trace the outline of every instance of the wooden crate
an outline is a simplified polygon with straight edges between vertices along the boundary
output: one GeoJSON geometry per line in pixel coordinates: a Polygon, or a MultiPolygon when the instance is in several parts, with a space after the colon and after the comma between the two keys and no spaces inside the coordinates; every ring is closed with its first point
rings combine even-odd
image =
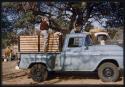
{"type": "MultiPolygon", "coordinates": [[[[20,52],[33,52],[31,51],[35,52],[39,52],[37,51],[43,52],[44,51],[43,46],[44,42],[44,38],[42,36],[38,37],[40,36],[20,36],[20,44],[19,42],[20,46],[20,52]]],[[[60,52],[60,37],[56,37],[53,35],[49,35],[47,43],[48,43],[47,46],[46,50],[47,48],[47,52],[60,52]]]]}
{"type": "Polygon", "coordinates": [[[20,51],[22,52],[33,51],[37,52],[38,50],[38,36],[20,36],[20,51]]]}

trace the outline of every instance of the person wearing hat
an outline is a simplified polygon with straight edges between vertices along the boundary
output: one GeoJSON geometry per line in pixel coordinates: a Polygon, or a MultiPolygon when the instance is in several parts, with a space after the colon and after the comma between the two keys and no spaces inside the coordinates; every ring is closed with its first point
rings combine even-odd
{"type": "Polygon", "coordinates": [[[41,23],[40,26],[40,35],[42,35],[44,40],[44,46],[43,44],[44,52],[46,51],[48,37],[48,32],[49,26],[49,22],[47,17],[42,17],[41,23]]]}

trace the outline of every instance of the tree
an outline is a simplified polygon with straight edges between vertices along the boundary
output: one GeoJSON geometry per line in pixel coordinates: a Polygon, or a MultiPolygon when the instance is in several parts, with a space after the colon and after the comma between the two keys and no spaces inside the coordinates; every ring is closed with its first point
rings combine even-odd
{"type": "Polygon", "coordinates": [[[50,26],[48,26],[54,30],[63,30],[65,29],[69,31],[70,32],[73,28],[75,23],[76,23],[80,26],[82,30],[89,30],[92,25],[92,21],[91,20],[89,20],[93,18],[94,20],[99,22],[102,27],[107,28],[112,27],[116,27],[123,26],[124,21],[123,4],[120,2],[110,2],[106,1],[100,2],[84,2],[80,1],[76,2],[48,2],[50,1],[44,2],[39,2],[35,1],[37,2],[3,2],[2,5],[2,16],[3,14],[2,21],[2,29],[3,33],[5,33],[9,30],[12,32],[16,32],[14,33],[18,35],[17,32],[19,28],[23,29],[24,33],[24,34],[31,35],[34,30],[34,24],[36,23],[36,19],[39,15],[48,17],[50,22],[50,26]],[[11,20],[8,19],[8,16],[10,16],[11,20]],[[106,19],[106,21],[103,20],[106,19]],[[105,21],[105,26],[104,24],[105,21]],[[6,27],[8,28],[5,28],[6,27]]]}

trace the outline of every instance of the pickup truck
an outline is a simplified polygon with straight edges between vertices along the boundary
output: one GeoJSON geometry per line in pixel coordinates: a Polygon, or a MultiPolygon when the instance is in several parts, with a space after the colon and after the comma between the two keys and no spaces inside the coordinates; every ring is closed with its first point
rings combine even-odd
{"type": "Polygon", "coordinates": [[[112,82],[116,81],[120,78],[121,70],[123,70],[123,48],[117,45],[95,45],[93,44],[89,34],[85,33],[76,33],[74,34],[67,34],[64,40],[64,42],[63,47],[61,52],[57,52],[53,53],[49,52],[43,53],[45,52],[19,52],[19,60],[18,65],[20,69],[30,69],[31,77],[34,81],[41,82],[47,79],[48,72],[51,71],[88,71],[92,72],[97,71],[99,77],[102,81],[107,82],[112,82]]]}

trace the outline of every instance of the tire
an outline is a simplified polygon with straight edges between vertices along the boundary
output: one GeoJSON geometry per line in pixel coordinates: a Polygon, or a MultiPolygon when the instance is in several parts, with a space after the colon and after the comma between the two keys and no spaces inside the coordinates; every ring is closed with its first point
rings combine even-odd
{"type": "Polygon", "coordinates": [[[30,75],[31,73],[31,78],[36,82],[41,82],[47,79],[48,72],[47,71],[46,67],[44,65],[40,64],[36,64],[31,67],[30,75]]]}
{"type": "Polygon", "coordinates": [[[114,64],[109,62],[105,62],[107,63],[104,63],[101,65],[100,66],[98,69],[98,75],[100,79],[104,82],[114,82],[118,80],[120,76],[118,75],[120,75],[119,72],[118,67],[114,64]]]}

